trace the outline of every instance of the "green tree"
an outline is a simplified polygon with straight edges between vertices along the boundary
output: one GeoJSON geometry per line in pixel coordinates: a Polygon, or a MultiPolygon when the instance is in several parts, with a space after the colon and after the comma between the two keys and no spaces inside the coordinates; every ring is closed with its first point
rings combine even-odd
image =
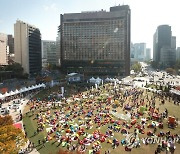
{"type": "Polygon", "coordinates": [[[155,69],[159,68],[159,63],[155,61],[151,61],[151,67],[155,69]]]}
{"type": "Polygon", "coordinates": [[[23,76],[23,67],[18,63],[13,63],[9,65],[8,64],[5,68],[5,71],[12,71],[15,76],[15,77],[20,78],[23,76]]]}
{"type": "Polygon", "coordinates": [[[48,76],[47,76],[42,80],[45,82],[51,82],[52,81],[52,77],[48,76]]]}
{"type": "Polygon", "coordinates": [[[132,65],[131,69],[135,71],[134,72],[138,73],[139,72],[142,70],[140,63],[136,62],[132,65]]]}

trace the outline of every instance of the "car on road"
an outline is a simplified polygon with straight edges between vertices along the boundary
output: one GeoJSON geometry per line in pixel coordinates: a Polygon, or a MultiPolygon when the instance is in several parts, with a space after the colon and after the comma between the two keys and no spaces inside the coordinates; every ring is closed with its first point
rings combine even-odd
{"type": "Polygon", "coordinates": [[[155,79],[151,78],[150,77],[149,82],[154,82],[154,80],[155,79]]]}
{"type": "Polygon", "coordinates": [[[145,81],[141,79],[139,79],[136,81],[143,82],[145,81]]]}
{"type": "Polygon", "coordinates": [[[7,108],[3,107],[5,108],[0,108],[0,115],[5,115],[9,114],[9,112],[8,108],[7,108]]]}
{"type": "Polygon", "coordinates": [[[13,104],[12,107],[12,109],[20,109],[20,104],[13,104]]]}
{"type": "Polygon", "coordinates": [[[19,100],[13,100],[13,105],[16,104],[14,105],[19,105],[19,106],[23,104],[23,101],[22,101],[18,99],[19,100]]]}

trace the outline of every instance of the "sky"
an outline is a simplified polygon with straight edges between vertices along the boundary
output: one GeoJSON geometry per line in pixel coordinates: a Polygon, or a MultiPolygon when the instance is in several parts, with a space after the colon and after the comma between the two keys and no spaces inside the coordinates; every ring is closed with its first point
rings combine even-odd
{"type": "Polygon", "coordinates": [[[57,29],[60,23],[60,14],[69,13],[79,13],[82,11],[97,11],[103,9],[109,12],[109,8],[116,5],[129,5],[131,10],[131,43],[140,43],[142,42],[147,44],[147,47],[152,49],[153,45],[153,35],[159,25],[167,24],[171,26],[172,34],[174,36],[176,36],[177,46],[180,46],[180,35],[179,8],[180,0],[0,0],[0,33],[10,34],[14,34],[14,24],[17,19],[21,20],[37,27],[40,29],[42,36],[42,40],[56,40],[57,34],[57,29]]]}

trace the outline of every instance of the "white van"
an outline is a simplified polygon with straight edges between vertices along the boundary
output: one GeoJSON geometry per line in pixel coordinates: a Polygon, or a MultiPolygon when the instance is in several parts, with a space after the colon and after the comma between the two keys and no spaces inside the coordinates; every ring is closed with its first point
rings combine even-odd
{"type": "Polygon", "coordinates": [[[14,101],[13,99],[13,104],[21,105],[19,104],[21,104],[21,100],[19,99],[15,99],[14,101]]]}
{"type": "Polygon", "coordinates": [[[4,115],[9,114],[9,110],[6,108],[0,108],[0,115],[4,115]]]}
{"type": "Polygon", "coordinates": [[[20,109],[20,104],[13,104],[12,107],[12,109],[20,109]]]}

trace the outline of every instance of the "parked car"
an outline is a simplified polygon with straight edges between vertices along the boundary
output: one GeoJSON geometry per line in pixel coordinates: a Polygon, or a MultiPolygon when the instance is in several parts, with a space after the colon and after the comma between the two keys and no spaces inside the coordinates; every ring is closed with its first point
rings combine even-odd
{"type": "Polygon", "coordinates": [[[20,104],[13,104],[12,107],[12,109],[20,109],[20,104]]]}
{"type": "Polygon", "coordinates": [[[7,108],[10,110],[11,108],[12,110],[12,106],[14,106],[9,104],[7,108]]]}
{"type": "Polygon", "coordinates": [[[151,78],[150,77],[149,82],[154,82],[154,80],[155,79],[151,78]]]}
{"type": "Polygon", "coordinates": [[[5,115],[9,114],[9,112],[8,108],[0,108],[0,115],[5,115]]]}
{"type": "Polygon", "coordinates": [[[13,100],[13,104],[19,104],[17,105],[24,104],[20,101],[22,100],[17,99],[15,100],[13,100]]]}

